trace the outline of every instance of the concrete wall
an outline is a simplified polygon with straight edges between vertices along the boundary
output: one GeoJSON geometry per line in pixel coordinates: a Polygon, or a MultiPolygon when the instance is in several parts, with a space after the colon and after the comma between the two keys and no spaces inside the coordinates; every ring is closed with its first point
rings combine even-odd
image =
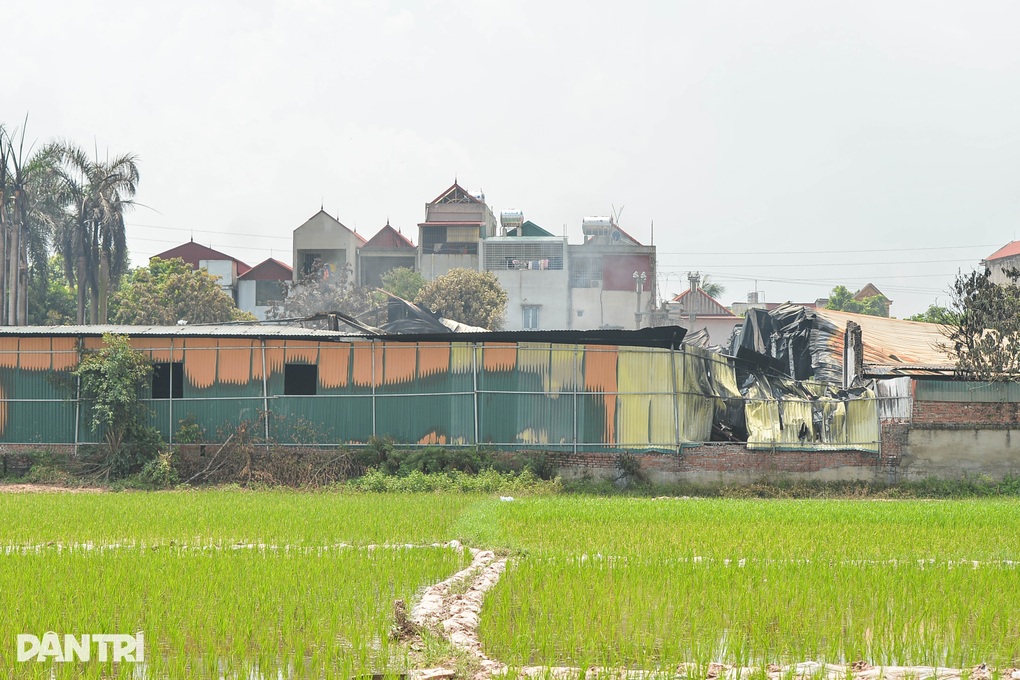
{"type": "Polygon", "coordinates": [[[523,326],[523,307],[531,305],[539,306],[539,330],[561,330],[570,328],[569,305],[568,272],[564,270],[498,270],[493,272],[509,296],[504,330],[521,330],[523,326]]]}
{"type": "MultiPolygon", "coordinates": [[[[661,484],[682,482],[707,485],[722,484],[748,484],[768,479],[811,481],[885,481],[887,475],[884,462],[878,455],[851,451],[833,452],[749,452],[742,443],[713,443],[685,449],[681,454],[646,453],[635,456],[650,482],[661,484]]],[[[616,466],[617,455],[605,453],[550,453],[548,458],[560,468],[558,474],[565,479],[616,479],[620,473],[616,466]]]]}
{"type": "MultiPolygon", "coordinates": [[[[595,329],[605,326],[617,326],[629,331],[639,327],[636,317],[638,298],[636,291],[611,291],[598,288],[571,288],[571,324],[568,328],[577,329],[595,329]]],[[[645,292],[641,294],[641,312],[647,311],[648,301],[653,297],[653,293],[645,292]]]]}
{"type": "Polygon", "coordinates": [[[447,273],[456,268],[464,268],[478,271],[479,257],[475,254],[464,254],[466,255],[421,253],[418,270],[426,280],[432,280],[447,273]]]}
{"type": "Polygon", "coordinates": [[[933,477],[951,479],[980,474],[999,479],[1011,475],[1020,475],[1020,404],[1004,402],[972,402],[922,401],[914,400],[911,421],[894,427],[899,430],[900,440],[882,448],[890,457],[899,457],[895,469],[898,480],[907,481],[933,477]]]}
{"type": "Polygon", "coordinates": [[[1013,282],[1005,275],[1005,269],[1016,268],[1020,269],[1020,255],[994,260],[988,263],[988,268],[990,272],[990,282],[1002,285],[1008,284],[1013,282]]]}
{"type": "MultiPolygon", "coordinates": [[[[1020,476],[1020,403],[979,403],[914,401],[911,420],[883,422],[881,428],[881,454],[873,454],[850,451],[820,452],[749,451],[741,443],[710,443],[686,449],[680,454],[640,454],[636,456],[649,479],[657,483],[743,484],[772,479],[800,481],[861,481],[879,483],[892,483],[933,478],[952,480],[981,475],[1000,480],[1008,476],[1020,476]]],[[[565,479],[588,477],[596,479],[615,479],[618,475],[615,453],[549,453],[565,479]]]]}
{"type": "Polygon", "coordinates": [[[266,319],[266,314],[270,307],[256,305],[256,289],[257,281],[253,280],[239,280],[237,286],[237,305],[239,309],[252,313],[258,320],[262,321],[266,319]]]}

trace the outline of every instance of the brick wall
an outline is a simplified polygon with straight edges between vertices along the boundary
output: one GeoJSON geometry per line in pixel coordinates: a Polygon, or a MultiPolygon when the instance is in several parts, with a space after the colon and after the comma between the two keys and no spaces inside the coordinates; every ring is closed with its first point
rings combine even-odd
{"type": "MultiPolygon", "coordinates": [[[[748,483],[771,477],[836,481],[863,480],[885,480],[887,463],[877,454],[849,451],[749,451],[743,443],[712,443],[683,449],[683,453],[640,453],[634,455],[645,474],[654,482],[665,483],[685,481],[695,483],[748,483]]],[[[605,479],[619,476],[616,453],[596,452],[554,452],[548,454],[551,461],[558,466],[561,476],[570,479],[588,477],[605,479]]]]}
{"type": "Polygon", "coordinates": [[[999,428],[1006,426],[1017,426],[1020,415],[1020,403],[924,401],[914,400],[912,416],[914,425],[960,426],[977,427],[990,425],[999,428]]]}

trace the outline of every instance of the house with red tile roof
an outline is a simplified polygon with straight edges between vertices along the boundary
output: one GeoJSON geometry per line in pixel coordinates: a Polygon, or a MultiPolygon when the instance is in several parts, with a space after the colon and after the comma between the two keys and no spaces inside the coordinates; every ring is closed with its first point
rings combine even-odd
{"type": "Polygon", "coordinates": [[[382,287],[382,276],[393,269],[401,267],[417,270],[417,250],[413,243],[398,230],[393,228],[388,221],[358,252],[358,267],[361,284],[377,288],[382,287]]]}
{"type": "Polygon", "coordinates": [[[1020,269],[1020,241],[1011,241],[1011,242],[994,252],[982,261],[982,265],[988,269],[990,273],[990,281],[997,284],[1002,284],[1013,283],[1006,275],[1005,271],[1012,268],[1020,269]]]}
{"type": "Polygon", "coordinates": [[[690,287],[670,300],[667,304],[670,322],[683,326],[691,334],[703,330],[707,333],[705,345],[727,345],[734,328],[742,323],[744,317],[736,315],[700,287],[700,275],[693,274],[689,276],[690,287]]]}
{"type": "Polygon", "coordinates": [[[282,302],[286,297],[289,285],[292,281],[293,272],[291,267],[273,258],[268,258],[250,269],[239,277],[237,288],[237,302],[240,309],[250,312],[260,320],[265,320],[267,313],[275,303],[282,302]]]}
{"type": "Polygon", "coordinates": [[[220,287],[237,302],[236,286],[240,276],[249,271],[251,267],[242,261],[229,255],[198,243],[193,240],[152,256],[164,260],[179,258],[196,269],[205,269],[211,275],[219,278],[220,287]]]}
{"type": "Polygon", "coordinates": [[[419,269],[427,279],[433,279],[446,273],[455,268],[479,269],[479,241],[496,235],[496,219],[482,192],[468,192],[456,182],[431,201],[425,204],[426,214],[424,222],[418,224],[419,232],[419,269]]]}

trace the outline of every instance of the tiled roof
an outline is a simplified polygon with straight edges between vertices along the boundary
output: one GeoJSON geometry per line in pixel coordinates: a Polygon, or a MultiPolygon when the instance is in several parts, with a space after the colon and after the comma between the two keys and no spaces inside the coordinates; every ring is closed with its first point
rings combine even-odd
{"type": "Polygon", "coordinates": [[[388,223],[366,243],[363,247],[364,249],[385,248],[405,248],[414,249],[415,247],[411,241],[388,223]]]}
{"type": "Polygon", "coordinates": [[[195,242],[193,240],[153,256],[165,260],[179,258],[196,269],[200,267],[200,260],[231,260],[236,263],[239,276],[252,268],[238,259],[221,252],[195,242]]]}
{"type": "Polygon", "coordinates": [[[984,261],[992,261],[1020,255],[1020,241],[1011,241],[1010,243],[1004,246],[987,257],[984,261]]]}
{"type": "Polygon", "coordinates": [[[285,281],[292,279],[293,271],[291,267],[273,258],[269,258],[249,269],[245,274],[238,277],[239,279],[250,280],[270,280],[285,281]]]}
{"type": "Polygon", "coordinates": [[[700,288],[695,291],[689,289],[675,296],[670,302],[672,303],[684,305],[686,311],[693,312],[699,317],[716,317],[737,318],[733,313],[700,288]]]}

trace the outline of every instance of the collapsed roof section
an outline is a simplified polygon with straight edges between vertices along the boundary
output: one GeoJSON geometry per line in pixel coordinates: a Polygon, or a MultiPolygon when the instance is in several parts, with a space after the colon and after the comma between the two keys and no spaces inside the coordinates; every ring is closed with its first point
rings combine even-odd
{"type": "Polygon", "coordinates": [[[951,372],[953,366],[940,325],[822,309],[809,309],[798,305],[784,304],[770,311],[755,309],[748,310],[743,327],[730,352],[734,356],[751,364],[799,380],[813,379],[832,384],[852,385],[855,377],[951,372]],[[851,347],[847,349],[848,333],[851,338],[851,347]],[[859,342],[852,341],[859,334],[859,342]]]}

